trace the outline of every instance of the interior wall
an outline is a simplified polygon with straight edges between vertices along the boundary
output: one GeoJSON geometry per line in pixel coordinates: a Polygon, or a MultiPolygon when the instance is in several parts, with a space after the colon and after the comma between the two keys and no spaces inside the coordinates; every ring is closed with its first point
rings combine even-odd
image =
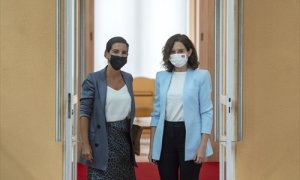
{"type": "MultiPolygon", "coordinates": [[[[198,51],[200,64],[200,68],[206,69],[209,70],[211,76],[212,82],[212,100],[214,103],[214,75],[215,71],[214,70],[215,66],[214,61],[214,1],[208,0],[200,0],[200,26],[200,32],[198,38],[200,48],[198,51]]],[[[209,161],[219,161],[219,142],[215,142],[214,139],[214,127],[212,128],[211,137],[211,141],[214,153],[209,159],[209,161]]]]}
{"type": "MultiPolygon", "coordinates": [[[[209,70],[211,76],[212,84],[212,99],[214,102],[214,42],[214,1],[208,0],[189,0],[189,36],[194,43],[197,50],[198,56],[200,63],[200,68],[209,70]]],[[[219,161],[219,143],[214,141],[214,129],[213,127],[210,138],[212,144],[213,150],[213,155],[207,159],[211,161],[215,162],[219,161]]]]}
{"type": "Polygon", "coordinates": [[[0,179],[7,180],[19,179],[34,180],[56,180],[63,179],[63,144],[55,142],[55,1],[51,0],[44,1],[36,0],[28,0],[24,1],[14,0],[0,0],[0,109],[0,179]]]}
{"type": "Polygon", "coordinates": [[[88,0],[83,2],[85,2],[85,27],[84,25],[85,29],[85,70],[84,74],[86,75],[94,71],[94,0],[88,0]]]}
{"type": "Polygon", "coordinates": [[[236,171],[237,179],[250,180],[280,180],[284,179],[295,180],[300,180],[300,117],[299,113],[300,109],[300,33],[300,0],[294,0],[285,1],[279,0],[254,0],[252,1],[244,1],[244,72],[243,79],[244,83],[243,90],[244,97],[243,106],[243,127],[244,135],[242,143],[238,143],[237,147],[236,162],[236,171]]]}

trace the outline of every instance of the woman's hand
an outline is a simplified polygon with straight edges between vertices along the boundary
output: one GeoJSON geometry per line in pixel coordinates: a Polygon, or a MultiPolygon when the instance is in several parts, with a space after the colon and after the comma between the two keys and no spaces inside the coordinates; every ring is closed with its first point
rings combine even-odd
{"type": "Polygon", "coordinates": [[[82,146],[82,154],[83,158],[91,163],[92,163],[93,158],[92,153],[91,147],[89,143],[83,143],[82,146]]]}
{"type": "Polygon", "coordinates": [[[90,162],[92,162],[93,159],[91,147],[89,141],[88,135],[89,123],[89,119],[87,117],[83,116],[84,117],[81,117],[79,121],[80,121],[80,132],[82,145],[81,148],[82,155],[84,159],[90,162]]]}
{"type": "Polygon", "coordinates": [[[200,146],[197,150],[195,155],[194,158],[194,162],[198,164],[199,164],[205,161],[206,159],[205,160],[205,155],[206,147],[202,146],[200,146]]]}
{"type": "Polygon", "coordinates": [[[152,159],[152,152],[149,152],[148,157],[148,161],[151,163],[156,164],[156,161],[152,159]]]}
{"type": "Polygon", "coordinates": [[[206,161],[206,157],[205,156],[207,143],[209,138],[209,134],[204,134],[203,132],[202,136],[200,146],[197,150],[194,157],[194,162],[198,164],[202,163],[202,162],[206,161]]]}
{"type": "Polygon", "coordinates": [[[154,136],[156,129],[156,127],[152,126],[150,130],[150,144],[148,157],[148,161],[153,164],[154,164],[158,163],[156,161],[152,159],[152,149],[154,148],[152,148],[154,136]]]}

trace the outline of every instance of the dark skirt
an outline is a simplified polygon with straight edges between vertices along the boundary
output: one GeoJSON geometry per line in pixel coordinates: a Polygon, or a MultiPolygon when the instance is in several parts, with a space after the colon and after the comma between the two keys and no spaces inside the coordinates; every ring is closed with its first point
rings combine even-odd
{"type": "Polygon", "coordinates": [[[127,119],[122,121],[110,122],[107,123],[108,145],[108,165],[105,171],[89,167],[88,170],[88,180],[134,180],[136,179],[135,175],[133,158],[131,153],[130,136],[130,120],[127,119]]]}

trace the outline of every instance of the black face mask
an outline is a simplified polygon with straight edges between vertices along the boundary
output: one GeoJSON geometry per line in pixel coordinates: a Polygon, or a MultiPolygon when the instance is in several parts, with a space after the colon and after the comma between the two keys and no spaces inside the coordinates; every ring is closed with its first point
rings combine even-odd
{"type": "Polygon", "coordinates": [[[127,62],[127,57],[123,57],[111,55],[110,61],[109,62],[113,68],[113,69],[118,70],[120,70],[127,62]]]}

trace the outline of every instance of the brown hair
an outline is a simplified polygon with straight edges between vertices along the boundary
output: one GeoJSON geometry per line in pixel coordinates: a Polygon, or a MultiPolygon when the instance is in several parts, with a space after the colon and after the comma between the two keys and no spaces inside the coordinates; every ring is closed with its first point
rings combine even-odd
{"type": "Polygon", "coordinates": [[[162,51],[163,57],[163,62],[162,64],[165,69],[170,72],[171,72],[174,70],[174,66],[169,60],[170,55],[175,42],[180,42],[184,45],[187,50],[188,51],[192,49],[192,53],[188,59],[188,67],[194,69],[194,70],[198,68],[199,65],[197,53],[193,43],[192,42],[186,35],[182,34],[176,34],[172,36],[167,40],[165,45],[162,51]]]}

